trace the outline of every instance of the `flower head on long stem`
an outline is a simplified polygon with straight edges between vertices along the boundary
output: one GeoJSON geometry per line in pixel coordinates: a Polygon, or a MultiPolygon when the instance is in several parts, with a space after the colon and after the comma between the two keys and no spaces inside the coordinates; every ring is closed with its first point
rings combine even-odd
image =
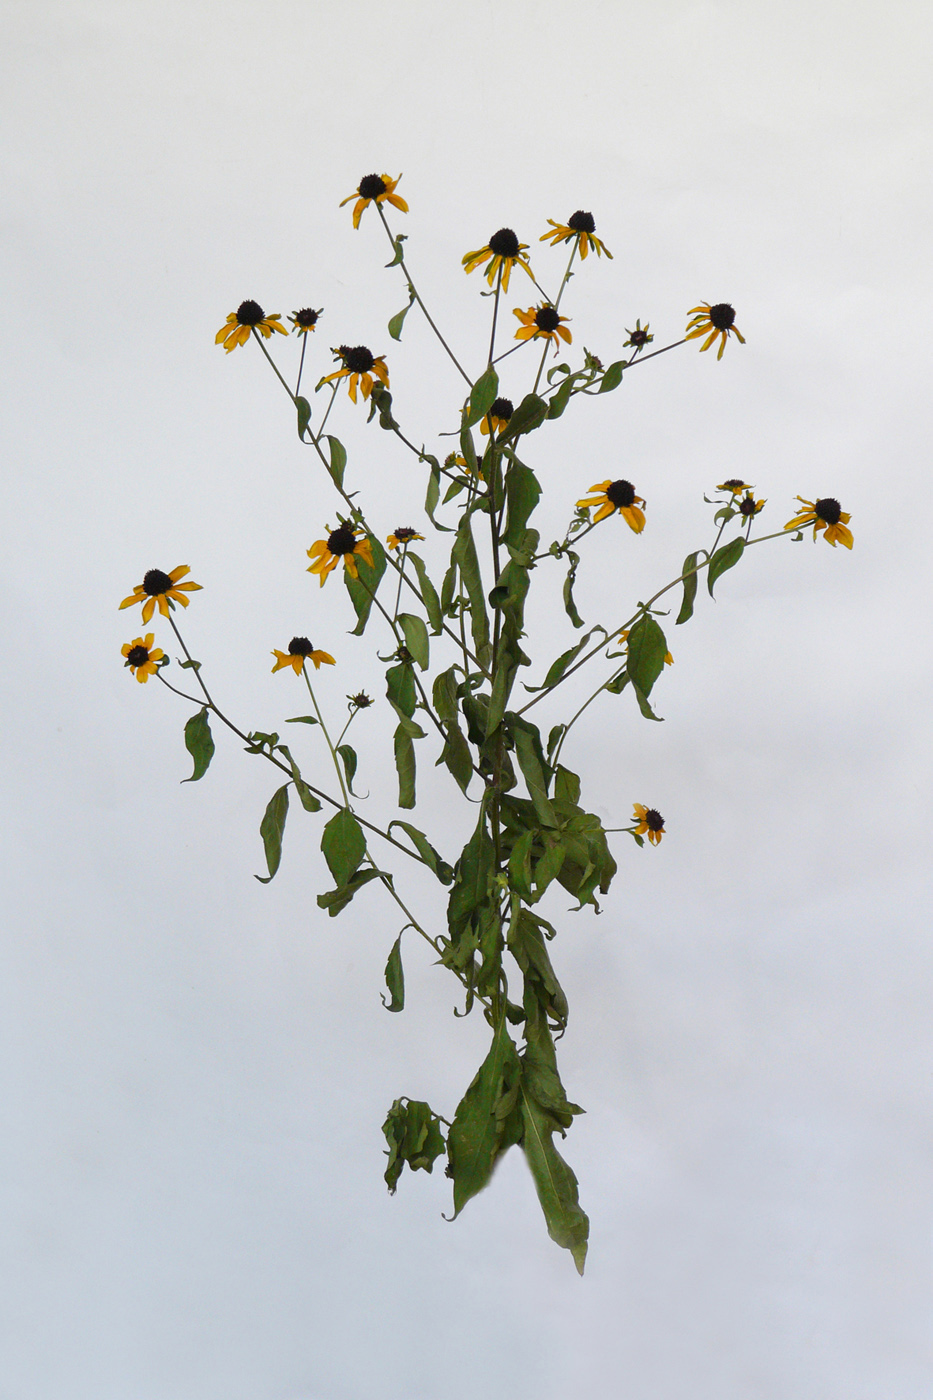
{"type": "Polygon", "coordinates": [[[227,316],[225,325],[215,335],[215,344],[223,343],[228,354],[240,345],[245,345],[254,330],[268,340],[275,331],[287,336],[287,330],[280,323],[281,318],[280,313],[267,316],[260,305],[252,300],[244,300],[236,310],[227,316]]]}

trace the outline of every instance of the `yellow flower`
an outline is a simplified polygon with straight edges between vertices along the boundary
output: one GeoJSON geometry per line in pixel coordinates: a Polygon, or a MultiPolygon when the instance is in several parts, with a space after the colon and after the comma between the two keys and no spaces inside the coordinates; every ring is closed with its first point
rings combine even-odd
{"type": "Polygon", "coordinates": [[[638,823],[634,829],[637,834],[643,835],[647,833],[649,842],[656,845],[660,843],[664,830],[664,820],[656,809],[646,808],[643,804],[634,803],[634,820],[638,823]]]}
{"type": "Polygon", "coordinates": [[[719,491],[729,491],[733,496],[739,494],[743,491],[749,491],[754,490],[753,486],[739,479],[732,478],[719,485],[714,488],[719,491]]]}
{"type": "Polygon", "coordinates": [[[571,343],[572,336],[563,324],[568,318],[560,316],[554,306],[545,304],[537,308],[532,307],[525,311],[514,309],[514,314],[522,324],[515,338],[521,340],[543,338],[554,343],[555,353],[559,350],[558,336],[567,343],[571,343]]]}
{"type": "Polygon", "coordinates": [[[380,175],[370,174],[362,178],[356,190],[340,203],[340,208],[355,198],[357,202],[353,210],[353,228],[358,229],[362,213],[371,202],[375,201],[377,206],[387,201],[402,212],[408,212],[408,203],[394,192],[401,178],[401,174],[393,180],[387,173],[380,175]]]}
{"type": "Polygon", "coordinates": [[[317,670],[322,663],[335,665],[334,658],[324,651],[314,649],[310,641],[305,637],[293,637],[289,644],[287,654],[275,649],[272,654],[277,658],[272,674],[290,665],[294,670],[296,675],[300,675],[306,660],[312,661],[317,670]]]}
{"type": "Polygon", "coordinates": [[[559,224],[552,220],[546,221],[553,226],[551,230],[540,236],[539,241],[550,240],[553,247],[559,242],[567,243],[574,238],[578,239],[581,260],[586,259],[590,245],[600,257],[604,252],[611,261],[612,255],[602,242],[595,235],[595,222],[592,213],[578,210],[569,217],[566,225],[559,224]]]}
{"type": "Polygon", "coordinates": [[[635,533],[641,533],[645,525],[645,517],[643,511],[638,507],[646,504],[643,498],[637,496],[631,483],[625,480],[607,481],[592,485],[588,490],[602,493],[594,497],[589,497],[578,501],[576,506],[586,508],[595,506],[599,507],[593,521],[594,525],[618,510],[635,533]]]}
{"type": "Polygon", "coordinates": [[[312,308],[304,308],[287,317],[293,323],[294,333],[303,334],[314,331],[317,322],[322,312],[323,308],[316,310],[312,308]]]}
{"type": "Polygon", "coordinates": [[[738,504],[738,511],[748,522],[755,517],[763,508],[766,503],[766,499],[755,500],[750,488],[738,504]]]}
{"type": "Polygon", "coordinates": [[[185,591],[201,590],[201,586],[193,582],[179,583],[179,579],[189,572],[189,566],[179,566],[167,574],[157,569],[151,569],[145,574],[143,582],[135,587],[132,595],[121,602],[118,611],[138,603],[143,603],[142,620],[144,626],[149,622],[157,605],[162,616],[169,618],[173,599],[186,608],[190,600],[185,595],[185,591]]]}
{"type": "MultiPolygon", "coordinates": [[[[619,642],[624,643],[626,642],[629,636],[629,629],[623,629],[618,638],[619,642]]],[[[672,655],[669,651],[665,653],[664,664],[670,666],[674,664],[674,660],[672,655]]]]}
{"type": "Polygon", "coordinates": [[[722,303],[711,306],[705,302],[687,312],[694,318],[688,325],[685,335],[686,341],[710,332],[700,348],[701,352],[706,351],[717,337],[722,337],[717,356],[717,360],[722,358],[726,342],[730,334],[734,333],[738,340],[744,344],[744,338],[734,324],[735,312],[730,304],[722,303]]]}
{"type": "Polygon", "coordinates": [[[280,314],[266,316],[261,306],[253,300],[243,301],[236,311],[227,316],[225,325],[220,329],[215,337],[215,344],[223,343],[227,353],[248,341],[253,330],[257,331],[265,338],[270,338],[273,331],[288,335],[287,331],[280,323],[280,314]]]}
{"type": "Polygon", "coordinates": [[[798,496],[797,499],[807,508],[784,526],[785,530],[800,529],[812,523],[814,542],[818,531],[824,531],[824,539],[834,547],[838,541],[850,550],[853,546],[853,534],[848,528],[850,514],[842,511],[836,498],[822,498],[813,503],[798,496]]]}
{"type": "Polygon", "coordinates": [[[414,540],[423,540],[426,538],[418,533],[411,527],[396,527],[395,531],[387,537],[387,542],[391,550],[395,550],[401,546],[405,546],[414,540]]]}
{"type": "Polygon", "coordinates": [[[512,268],[516,265],[521,265],[533,280],[533,275],[528,259],[523,254],[527,251],[528,245],[520,244],[517,235],[510,228],[501,228],[491,236],[487,245],[480,249],[466,254],[461,260],[467,274],[487,262],[486,277],[488,284],[492,286],[498,273],[501,269],[501,289],[507,292],[512,268]]]}
{"type": "Polygon", "coordinates": [[[354,579],[358,577],[357,556],[362,558],[373,568],[372,548],[368,537],[358,538],[363,532],[361,527],[354,527],[342,522],[335,530],[330,531],[327,538],[315,542],[307,552],[309,558],[315,561],[306,571],[320,575],[320,585],[324,585],[327,576],[336,566],[342,556],[346,569],[354,579]]]}
{"type": "Polygon", "coordinates": [[[155,675],[159,669],[159,664],[165,656],[161,649],[151,649],[155,634],[149,633],[144,638],[139,637],[128,643],[124,644],[121,650],[125,659],[125,664],[135,675],[138,682],[146,683],[150,675],[155,675]]]}
{"type": "Polygon", "coordinates": [[[320,381],[321,385],[335,381],[342,377],[349,377],[349,395],[355,404],[357,400],[357,387],[361,388],[364,400],[369,398],[373,387],[374,378],[379,379],[388,389],[389,379],[386,365],[383,356],[374,357],[368,347],[340,345],[331,352],[342,361],[343,367],[320,381]]]}
{"type": "Polygon", "coordinates": [[[634,348],[638,354],[648,343],[653,342],[654,336],[649,330],[649,322],[643,329],[640,324],[640,317],[636,322],[636,327],[634,331],[626,329],[627,340],[623,344],[623,348],[634,348]]]}
{"type": "Polygon", "coordinates": [[[481,434],[489,436],[490,431],[498,432],[505,428],[513,415],[514,409],[512,401],[505,398],[497,398],[491,406],[489,412],[482,420],[480,427],[481,434]]]}

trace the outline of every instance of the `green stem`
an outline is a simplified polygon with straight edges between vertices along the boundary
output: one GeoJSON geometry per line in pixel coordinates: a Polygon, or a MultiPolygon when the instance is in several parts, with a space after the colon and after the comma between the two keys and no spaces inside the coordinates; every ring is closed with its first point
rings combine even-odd
{"type": "Polygon", "coordinates": [[[344,805],[348,811],[352,810],[349,797],[338,757],[331,739],[313,690],[307,670],[307,660],[302,663],[302,673],[322,732],[329,749],[344,799],[344,805]]]}
{"type": "Polygon", "coordinates": [[[502,276],[502,266],[500,261],[494,299],[491,333],[489,349],[487,360],[487,365],[491,366],[493,362],[493,354],[496,334],[497,318],[500,295],[502,276]]]}
{"type": "MultiPolygon", "coordinates": [[[[410,290],[432,329],[454,365],[467,383],[471,386],[473,382],[461,365],[429,313],[418,292],[403,257],[400,257],[399,264],[408,282],[410,290]]],[[[400,251],[388,225],[382,206],[377,203],[376,207],[383,225],[394,251],[400,251]]]]}

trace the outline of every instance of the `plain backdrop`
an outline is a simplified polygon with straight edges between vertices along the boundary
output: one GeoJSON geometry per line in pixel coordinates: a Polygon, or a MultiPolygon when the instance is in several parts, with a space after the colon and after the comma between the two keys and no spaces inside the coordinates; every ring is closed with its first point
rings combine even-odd
{"type": "MultiPolygon", "coordinates": [[[[928,8],[822,0],[751,5],[732,0],[355,4],[7,0],[2,16],[4,151],[3,883],[0,1396],[4,1400],[449,1400],[582,1396],[650,1400],[927,1400],[933,1388],[929,820],[929,416],[931,27],[928,8]],[[320,820],[293,809],[280,874],[265,887],[258,822],[277,781],[222,730],[210,774],[191,786],[181,730],[193,707],[122,669],[121,645],[141,632],[138,610],[116,611],[146,569],[187,564],[202,588],[180,621],[218,697],[242,725],[269,731],[308,706],[292,672],[271,676],[271,650],[301,632],[338,658],[318,687],[332,718],[361,686],[381,701],[353,723],[367,814],[397,816],[378,630],[359,641],[338,579],[321,589],[303,568],[340,502],[298,440],[288,402],[253,343],[225,357],[213,334],[244,297],[278,313],[323,306],[306,384],[331,369],[330,345],[364,343],[387,355],[399,421],[433,451],[448,451],[463,388],[414,310],[398,346],[385,330],[407,293],[372,208],[355,233],[342,200],[368,171],[400,173],[410,214],[391,213],[423,295],[471,368],[482,366],[490,305],[459,261],[503,224],[515,228],[551,286],[566,253],[538,243],[547,221],[590,209],[614,258],[580,265],[565,299],[578,360],[584,345],[609,362],[639,316],[666,345],[698,301],[731,301],[748,344],[700,356],[695,342],[634,371],[615,394],[578,404],[526,444],[546,491],[546,543],[593,481],[625,476],[649,502],[644,536],[611,519],[589,541],[578,597],[589,621],[619,622],[711,535],[704,491],[742,476],[767,500],[761,528],[780,529],[800,496],[836,496],[851,514],[855,550],[781,540],[754,550],[668,639],[676,661],[654,692],[663,724],[646,723],[626,695],[600,699],[564,749],[592,811],[623,827],[636,800],[661,809],[668,833],[656,851],[613,837],[620,873],[599,917],[548,901],[562,933],[552,952],[572,1006],[561,1058],[568,1095],[586,1108],[564,1143],[593,1226],[585,1279],[549,1240],[523,1159],[514,1152],[454,1225],[442,1168],[384,1190],[381,1122],[394,1097],[425,1098],[449,1118],[486,1048],[484,1022],[454,1017],[456,984],[408,938],[406,1012],[385,1014],[381,971],[400,922],[373,885],[336,921],[321,914],[320,820]]],[[[420,521],[424,470],[341,393],[328,426],[348,445],[352,481],[381,532],[420,521]]],[[[430,737],[420,747],[418,821],[453,859],[467,829],[430,737]]],[[[537,675],[572,638],[553,573],[529,621],[537,675]]],[[[390,866],[425,922],[440,927],[444,894],[397,861],[390,866]]],[[[533,350],[503,362],[503,391],[522,396],[533,350]]],[[[535,294],[516,270],[500,335],[535,294]]],[[[310,730],[290,738],[323,785],[327,773],[310,730]]],[[[447,538],[425,530],[428,567],[439,576],[447,538]]],[[[274,351],[292,375],[298,346],[277,336],[274,351]]]]}

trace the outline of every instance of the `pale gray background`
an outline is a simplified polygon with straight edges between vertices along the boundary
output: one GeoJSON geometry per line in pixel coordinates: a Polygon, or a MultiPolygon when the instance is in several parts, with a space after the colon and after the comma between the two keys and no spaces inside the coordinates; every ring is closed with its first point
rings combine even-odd
{"type": "MultiPolygon", "coordinates": [[[[928,879],[930,31],[928,7],[841,3],[387,3],[8,3],[3,13],[5,342],[4,727],[3,1150],[2,1400],[445,1400],[624,1396],[626,1400],[929,1400],[931,1365],[931,952],[928,879]],[[412,269],[471,367],[481,363],[488,305],[458,261],[503,223],[515,226],[552,284],[564,260],[536,242],[546,220],[591,208],[615,261],[588,260],[567,295],[576,344],[613,359],[636,315],[673,340],[697,300],[732,300],[748,346],[730,345],[721,363],[686,346],[536,436],[533,457],[549,494],[546,530],[594,480],[628,475],[650,503],[644,537],[611,520],[594,538],[580,595],[586,615],[612,623],[710,536],[702,492],[727,475],[747,476],[769,500],[761,523],[780,528],[800,495],[837,495],[852,514],[855,551],[781,541],[753,553],[670,639],[677,663],[656,690],[663,726],[644,723],[627,697],[605,699],[565,753],[608,825],[625,824],[633,799],[659,806],[670,832],[657,851],[614,838],[622,870],[601,918],[563,913],[555,957],[573,1006],[562,1054],[568,1092],[588,1109],[565,1143],[593,1224],[586,1279],[549,1240],[518,1155],[453,1226],[444,1175],[404,1177],[395,1199],[385,1193],[380,1122],[396,1094],[426,1097],[448,1117],[484,1050],[484,1023],[453,1020],[454,983],[409,943],[409,1010],[391,1017],[380,1006],[381,969],[399,922],[372,887],[337,921],[320,917],[319,821],[294,811],[280,876],[264,888],[257,823],[275,780],[221,733],[210,776],[191,787],[180,730],[191,708],[121,669],[120,644],[139,633],[139,613],[116,610],[146,568],[187,563],[202,585],[183,623],[219,694],[243,723],[266,729],[307,708],[291,674],[270,676],[270,650],[303,631],[339,658],[319,687],[333,714],[360,684],[381,693],[370,641],[349,639],[346,594],[304,574],[305,550],[336,510],[254,345],[226,358],[212,336],[244,296],[278,312],[324,305],[311,384],[339,340],[387,351],[399,417],[426,438],[450,426],[461,389],[412,313],[400,348],[384,332],[405,293],[370,209],[357,233],[339,202],[369,170],[403,171],[412,269]]],[[[332,424],[352,451],[351,471],[383,533],[415,519],[424,488],[416,465],[342,396],[332,424]]],[[[392,816],[382,708],[355,726],[369,808],[392,816]]],[[[431,738],[421,748],[422,825],[433,805],[448,855],[462,836],[431,738]]],[[[571,631],[542,606],[534,652],[545,665],[571,631]]],[[[440,908],[433,888],[396,863],[402,888],[430,921],[440,908]]],[[[532,300],[518,272],[510,306],[532,300]]],[[[423,547],[439,571],[442,538],[423,547]]]]}

